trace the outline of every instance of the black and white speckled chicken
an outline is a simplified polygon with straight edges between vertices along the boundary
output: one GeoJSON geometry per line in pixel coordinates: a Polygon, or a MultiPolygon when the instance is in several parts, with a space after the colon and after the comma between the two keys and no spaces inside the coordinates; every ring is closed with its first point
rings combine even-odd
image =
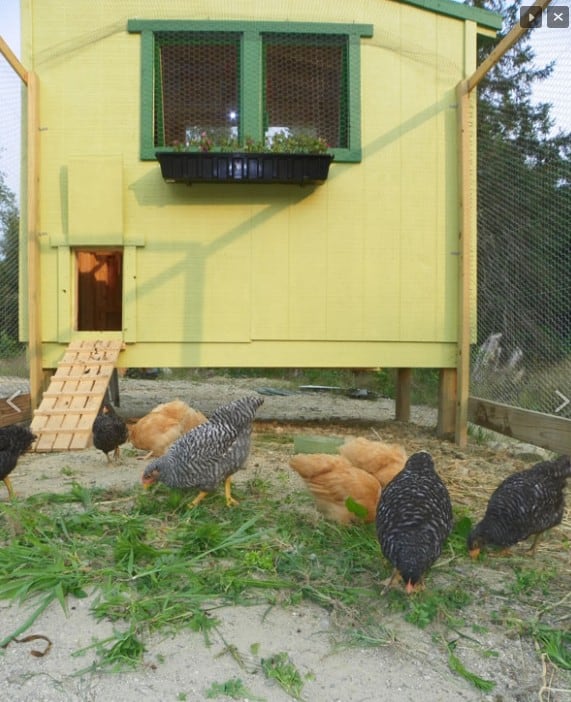
{"type": "Polygon", "coordinates": [[[451,503],[448,491],[435,469],[431,455],[426,452],[417,452],[408,459],[403,470],[395,476],[382,493],[376,516],[376,529],[382,553],[395,568],[388,584],[393,585],[399,576],[404,581],[406,592],[410,593],[423,587],[423,575],[437,559],[441,553],[444,542],[451,532],[453,519],[451,503]]]}
{"type": "Polygon", "coordinates": [[[14,493],[9,476],[16,466],[20,455],[29,449],[31,445],[37,437],[27,428],[17,425],[8,426],[0,428],[0,478],[6,486],[10,498],[14,499],[14,493]]]}
{"type": "Polygon", "coordinates": [[[540,535],[561,522],[564,510],[564,490],[567,478],[571,477],[571,460],[569,456],[561,456],[555,460],[539,462],[530,468],[511,474],[499,484],[490,497],[484,517],[469,534],[467,542],[470,555],[476,557],[483,546],[490,545],[507,549],[534,534],[534,538],[530,551],[535,552],[540,535]]]}
{"type": "Polygon", "coordinates": [[[142,475],[142,482],[145,487],[159,481],[170,487],[187,489],[196,488],[200,490],[198,495],[191,503],[191,507],[198,504],[224,480],[227,506],[237,503],[231,494],[231,476],[238,470],[243,468],[249,454],[250,448],[252,424],[256,412],[263,402],[263,398],[247,396],[220,407],[212,414],[207,422],[196,427],[182,436],[173,443],[166,454],[150,462],[142,475]]]}
{"type": "Polygon", "coordinates": [[[129,437],[127,425],[123,419],[117,415],[111,404],[105,402],[101,408],[100,412],[95,419],[92,426],[93,441],[94,447],[105,453],[108,462],[111,462],[109,455],[112,451],[114,454],[114,458],[118,459],[120,455],[120,445],[126,442],[129,437]]]}

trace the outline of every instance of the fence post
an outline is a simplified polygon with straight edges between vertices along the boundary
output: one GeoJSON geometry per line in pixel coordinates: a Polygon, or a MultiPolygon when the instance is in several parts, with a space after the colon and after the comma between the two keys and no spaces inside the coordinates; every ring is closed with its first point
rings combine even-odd
{"type": "Polygon", "coordinates": [[[470,141],[470,96],[468,88],[468,81],[462,81],[457,87],[459,159],[459,190],[460,200],[458,269],[458,330],[457,353],[457,404],[455,434],[455,441],[462,447],[466,446],[467,440],[468,402],[470,378],[470,335],[471,319],[470,312],[471,254],[472,220],[471,175],[473,171],[472,156],[470,141]]]}
{"type": "Polygon", "coordinates": [[[39,83],[35,73],[27,71],[0,35],[0,53],[26,86],[27,108],[27,201],[27,228],[26,233],[27,251],[27,272],[28,288],[27,292],[29,368],[30,372],[30,401],[32,410],[38,407],[43,389],[43,378],[41,336],[41,319],[40,315],[41,303],[40,273],[39,214],[39,83]]]}
{"type": "Polygon", "coordinates": [[[43,389],[42,346],[41,339],[41,315],[40,258],[39,227],[39,138],[40,134],[39,117],[39,83],[35,72],[29,72],[27,83],[27,211],[28,324],[29,365],[30,371],[30,398],[32,411],[38,407],[43,389]]]}

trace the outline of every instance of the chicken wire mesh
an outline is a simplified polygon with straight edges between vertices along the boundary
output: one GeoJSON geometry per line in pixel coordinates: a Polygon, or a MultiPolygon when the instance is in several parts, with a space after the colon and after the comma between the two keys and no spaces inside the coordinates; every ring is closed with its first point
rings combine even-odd
{"type": "Polygon", "coordinates": [[[229,150],[248,145],[250,149],[262,148],[274,143],[277,134],[316,140],[322,139],[332,148],[348,146],[347,38],[339,36],[322,36],[309,33],[261,33],[263,107],[262,124],[247,116],[258,112],[257,96],[254,105],[248,104],[251,99],[245,86],[258,80],[258,58],[241,58],[241,34],[228,32],[205,31],[181,32],[155,32],[154,147],[184,145],[205,151],[215,148],[229,150]]]}
{"type": "MultiPolygon", "coordinates": [[[[571,29],[557,24],[557,12],[568,18],[570,1],[564,0],[552,4],[541,16],[541,25],[532,29],[500,60],[478,89],[478,294],[477,343],[474,347],[471,374],[471,395],[558,416],[571,417],[571,404],[566,405],[566,398],[571,398],[571,129],[571,97],[568,86],[571,79],[571,29]]],[[[516,22],[521,19],[515,13],[511,18],[516,22]]]]}
{"type": "MultiPolygon", "coordinates": [[[[18,306],[19,284],[19,234],[21,161],[20,157],[22,128],[21,123],[23,85],[20,78],[4,57],[0,54],[0,98],[2,106],[0,113],[0,397],[10,398],[27,391],[28,386],[25,347],[19,340],[19,311],[18,306]]],[[[8,47],[16,56],[19,52],[19,36],[15,33],[13,42],[8,47]]],[[[2,28],[4,23],[0,27],[0,35],[4,33],[2,28]]]]}

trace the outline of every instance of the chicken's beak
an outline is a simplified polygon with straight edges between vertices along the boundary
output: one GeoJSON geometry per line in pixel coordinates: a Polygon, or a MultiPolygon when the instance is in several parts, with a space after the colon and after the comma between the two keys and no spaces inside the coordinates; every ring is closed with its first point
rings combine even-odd
{"type": "Polygon", "coordinates": [[[144,489],[148,489],[152,485],[158,481],[160,476],[160,471],[157,467],[151,471],[147,473],[143,473],[141,480],[144,489]]]}

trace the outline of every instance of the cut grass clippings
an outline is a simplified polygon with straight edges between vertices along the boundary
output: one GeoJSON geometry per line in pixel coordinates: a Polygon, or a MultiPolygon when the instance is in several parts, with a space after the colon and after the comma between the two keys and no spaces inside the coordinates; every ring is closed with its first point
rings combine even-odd
{"type": "MultiPolygon", "coordinates": [[[[440,559],[428,575],[427,591],[410,597],[397,590],[382,596],[382,582],[393,570],[381,555],[373,523],[343,526],[326,521],[308,509],[307,492],[280,493],[268,482],[255,477],[240,488],[248,492],[237,507],[226,508],[220,495],[188,510],[188,494],[158,486],[153,492],[111,493],[75,485],[64,495],[36,495],[26,500],[0,504],[0,526],[2,557],[0,564],[0,599],[34,603],[32,614],[14,632],[6,632],[0,646],[5,646],[28,629],[54,600],[66,611],[68,598],[92,596],[91,613],[95,619],[113,622],[114,634],[74,653],[78,656],[90,650],[96,652],[96,660],[87,670],[120,670],[142,664],[149,633],[171,634],[183,628],[201,633],[207,643],[217,624],[216,609],[230,605],[265,605],[286,607],[308,600],[326,609],[335,618],[336,630],[332,635],[341,647],[394,645],[398,638],[387,625],[386,611],[417,627],[428,629],[441,641],[451,669],[480,690],[492,689],[493,680],[484,680],[466,669],[446,640],[469,629],[469,609],[478,607],[478,600],[468,593],[485,586],[477,580],[478,564],[472,564],[466,553],[465,538],[473,522],[464,509],[456,515],[456,524],[440,559]]],[[[528,627],[520,626],[511,609],[504,604],[487,623],[478,611],[471,626],[518,626],[518,634],[531,637],[554,665],[567,670],[570,664],[569,636],[562,627],[540,618],[548,612],[546,606],[528,627]]],[[[513,569],[489,558],[489,567],[503,568],[509,575],[499,601],[545,602],[554,577],[518,563],[513,569]]],[[[304,683],[292,661],[280,655],[261,660],[262,670],[300,700],[304,683]]],[[[485,598],[495,596],[488,588],[485,598]]]]}
{"type": "Polygon", "coordinates": [[[132,509],[126,511],[122,500],[115,510],[111,499],[99,508],[97,498],[103,495],[76,487],[56,500],[33,499],[0,505],[0,533],[5,534],[0,565],[0,598],[23,603],[33,599],[37,608],[18,630],[7,635],[1,645],[5,645],[28,628],[54,599],[66,610],[68,594],[77,597],[96,594],[90,611],[97,620],[105,619],[121,625],[114,637],[91,647],[98,653],[101,667],[114,669],[140,660],[143,652],[141,643],[151,631],[175,631],[183,627],[202,632],[206,639],[216,620],[211,611],[222,605],[285,604],[306,599],[341,612],[364,606],[372,590],[370,563],[381,564],[374,532],[367,525],[349,530],[296,513],[294,496],[281,500],[266,499],[263,506],[254,498],[230,510],[215,501],[188,511],[188,495],[165,489],[133,496],[132,509]]]}

